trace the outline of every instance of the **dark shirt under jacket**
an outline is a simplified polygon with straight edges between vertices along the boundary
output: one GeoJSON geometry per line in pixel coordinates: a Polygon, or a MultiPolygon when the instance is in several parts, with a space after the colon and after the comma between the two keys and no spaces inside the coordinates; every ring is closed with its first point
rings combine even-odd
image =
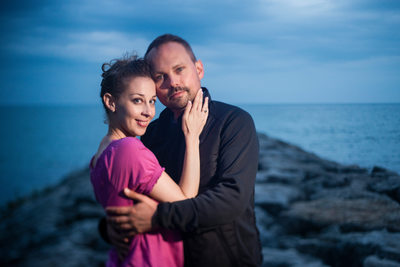
{"type": "MultiPolygon", "coordinates": [[[[209,99],[209,117],[200,138],[200,150],[201,172],[199,194],[196,198],[170,203],[160,203],[153,219],[156,224],[164,228],[180,230],[184,236],[185,260],[185,266],[260,266],[262,260],[259,236],[255,221],[254,206],[254,188],[258,162],[258,140],[253,121],[250,115],[240,108],[209,99]]],[[[185,150],[185,142],[184,135],[181,129],[181,118],[174,122],[173,114],[169,109],[165,109],[157,120],[152,123],[141,140],[155,155],[168,174],[178,183],[181,175],[185,150]]],[[[204,96],[209,96],[207,89],[203,88],[204,96]]]]}

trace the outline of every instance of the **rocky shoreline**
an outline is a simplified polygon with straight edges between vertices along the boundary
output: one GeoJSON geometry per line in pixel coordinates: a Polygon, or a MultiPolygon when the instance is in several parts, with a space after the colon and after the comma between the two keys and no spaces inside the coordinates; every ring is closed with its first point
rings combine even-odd
{"type": "MultiPolygon", "coordinates": [[[[400,177],[397,173],[375,166],[372,171],[356,166],[346,166],[330,161],[325,160],[300,148],[259,133],[260,147],[260,157],[256,188],[256,202],[257,221],[263,246],[264,266],[363,266],[370,267],[375,266],[400,267],[400,177]]],[[[102,266],[107,256],[109,245],[102,241],[97,232],[97,224],[104,211],[95,201],[89,179],[89,169],[84,169],[70,175],[57,185],[10,205],[1,211],[0,220],[0,266],[102,266]]]]}

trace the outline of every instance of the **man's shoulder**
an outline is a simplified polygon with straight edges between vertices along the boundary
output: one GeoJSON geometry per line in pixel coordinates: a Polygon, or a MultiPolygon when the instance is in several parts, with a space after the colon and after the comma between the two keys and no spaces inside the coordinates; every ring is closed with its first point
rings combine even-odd
{"type": "Polygon", "coordinates": [[[214,109],[212,113],[216,118],[232,118],[230,119],[239,118],[250,118],[251,120],[251,116],[248,112],[241,108],[237,106],[223,102],[219,101],[213,101],[213,107],[214,109]]]}
{"type": "Polygon", "coordinates": [[[159,121],[158,117],[157,119],[153,120],[148,126],[144,135],[141,136],[140,139],[145,146],[147,146],[150,139],[155,138],[151,136],[154,134],[154,130],[158,127],[159,121]]]}
{"type": "Polygon", "coordinates": [[[159,118],[155,119],[152,121],[151,122],[148,126],[147,130],[150,129],[154,128],[159,122],[159,118]]]}
{"type": "Polygon", "coordinates": [[[159,118],[154,119],[149,125],[148,128],[152,128],[157,127],[155,126],[165,123],[163,124],[169,123],[173,114],[168,108],[164,108],[160,113],[158,117],[159,118]]]}

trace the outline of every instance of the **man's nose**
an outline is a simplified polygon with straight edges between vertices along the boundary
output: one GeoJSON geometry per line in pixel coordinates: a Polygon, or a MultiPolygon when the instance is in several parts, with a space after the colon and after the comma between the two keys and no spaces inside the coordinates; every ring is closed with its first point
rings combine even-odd
{"type": "Polygon", "coordinates": [[[179,82],[178,77],[177,77],[174,75],[169,75],[167,80],[168,84],[168,86],[173,87],[175,87],[179,86],[179,82]]]}

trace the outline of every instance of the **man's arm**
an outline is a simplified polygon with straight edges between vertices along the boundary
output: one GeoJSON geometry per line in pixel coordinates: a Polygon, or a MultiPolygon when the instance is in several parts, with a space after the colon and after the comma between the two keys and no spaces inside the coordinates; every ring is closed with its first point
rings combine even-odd
{"type": "MultiPolygon", "coordinates": [[[[123,234],[121,235],[126,237],[135,235],[136,233],[140,233],[147,232],[154,228],[155,228],[152,222],[152,218],[156,210],[157,206],[157,202],[150,198],[145,195],[140,194],[126,188],[123,193],[129,198],[137,201],[134,206],[118,207],[106,207],[107,217],[107,225],[110,226],[110,225],[119,230],[123,234]]],[[[111,235],[108,233],[104,236],[108,236],[112,244],[116,243],[121,236],[115,233],[111,235]]],[[[106,230],[104,225],[102,231],[109,231],[108,228],[106,230]]],[[[125,240],[126,242],[129,240],[125,240]]]]}

